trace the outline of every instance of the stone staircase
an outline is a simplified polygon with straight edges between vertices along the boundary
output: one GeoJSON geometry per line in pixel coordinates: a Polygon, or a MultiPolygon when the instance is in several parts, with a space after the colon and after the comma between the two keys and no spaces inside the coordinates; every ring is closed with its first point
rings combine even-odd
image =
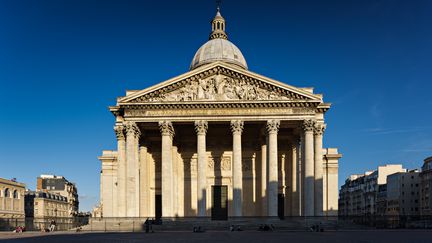
{"type": "MultiPolygon", "coordinates": [[[[326,231],[343,230],[368,229],[368,227],[349,222],[341,221],[336,218],[313,218],[295,217],[282,220],[275,218],[253,218],[244,217],[240,218],[231,218],[225,221],[215,221],[208,218],[166,218],[162,219],[162,224],[152,225],[154,231],[158,232],[165,231],[187,231],[191,232],[193,228],[198,226],[207,231],[229,231],[231,224],[246,231],[254,231],[258,230],[259,226],[265,224],[274,226],[275,230],[280,231],[309,231],[311,226],[318,225],[326,231]]],[[[89,224],[82,227],[82,231],[119,232],[141,232],[145,231],[145,224],[146,218],[92,218],[89,224]]]]}

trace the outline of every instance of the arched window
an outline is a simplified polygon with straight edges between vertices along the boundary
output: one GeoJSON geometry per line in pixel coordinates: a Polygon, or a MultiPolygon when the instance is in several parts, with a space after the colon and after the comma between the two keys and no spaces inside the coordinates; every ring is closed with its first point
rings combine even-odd
{"type": "Polygon", "coordinates": [[[18,194],[17,190],[14,190],[13,194],[13,198],[18,199],[18,194]]]}
{"type": "Polygon", "coordinates": [[[6,188],[4,192],[4,197],[7,197],[5,198],[10,197],[10,192],[9,188],[6,188]]]}
{"type": "Polygon", "coordinates": [[[225,24],[221,23],[222,30],[224,30],[224,25],[225,24]]]}
{"type": "Polygon", "coordinates": [[[220,22],[217,22],[217,28],[219,31],[220,27],[220,22]]]}

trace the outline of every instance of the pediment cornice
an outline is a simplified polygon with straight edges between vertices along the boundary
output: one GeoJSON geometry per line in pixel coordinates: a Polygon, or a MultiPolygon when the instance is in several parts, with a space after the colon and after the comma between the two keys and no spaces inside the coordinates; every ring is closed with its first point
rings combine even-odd
{"type": "Polygon", "coordinates": [[[175,102],[182,104],[197,105],[197,103],[211,104],[216,103],[223,105],[228,105],[225,103],[253,103],[257,101],[261,103],[281,101],[291,103],[311,103],[321,103],[323,97],[266,77],[222,62],[216,62],[196,69],[176,77],[143,90],[134,92],[124,97],[118,99],[118,106],[143,105],[158,105],[169,104],[175,102]]]}

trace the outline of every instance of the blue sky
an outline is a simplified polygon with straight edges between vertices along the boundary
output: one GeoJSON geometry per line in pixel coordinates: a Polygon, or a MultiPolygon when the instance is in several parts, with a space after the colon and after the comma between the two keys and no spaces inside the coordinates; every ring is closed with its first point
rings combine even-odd
{"type": "MultiPolygon", "coordinates": [[[[0,98],[2,106],[0,125],[0,177],[18,179],[34,190],[37,176],[44,173],[52,173],[64,176],[78,185],[82,210],[89,210],[98,201],[100,163],[97,159],[103,149],[116,149],[115,138],[112,128],[114,119],[107,106],[115,104],[116,97],[125,95],[125,89],[142,89],[187,71],[195,51],[207,40],[215,10],[215,1],[97,1],[85,0],[43,1],[1,0],[0,5],[0,98]]],[[[222,14],[226,19],[229,38],[242,50],[250,70],[295,86],[314,87],[317,93],[323,93],[325,101],[334,105],[326,114],[327,127],[324,143],[325,147],[338,147],[343,156],[340,162],[340,184],[350,174],[372,169],[379,165],[389,163],[403,163],[406,168],[419,168],[424,158],[432,155],[432,104],[431,93],[432,60],[432,2],[427,0],[409,1],[385,0],[346,0],[248,1],[248,5],[240,1],[225,0],[222,4],[222,14]]]]}

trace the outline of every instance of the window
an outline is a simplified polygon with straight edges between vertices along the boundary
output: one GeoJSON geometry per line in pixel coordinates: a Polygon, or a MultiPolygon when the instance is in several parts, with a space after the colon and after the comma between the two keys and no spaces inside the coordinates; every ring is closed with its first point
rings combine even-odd
{"type": "Polygon", "coordinates": [[[18,194],[17,190],[14,190],[13,194],[13,198],[18,199],[18,194]]]}
{"type": "Polygon", "coordinates": [[[6,188],[4,193],[4,197],[10,197],[10,190],[7,188],[6,188]]]}

